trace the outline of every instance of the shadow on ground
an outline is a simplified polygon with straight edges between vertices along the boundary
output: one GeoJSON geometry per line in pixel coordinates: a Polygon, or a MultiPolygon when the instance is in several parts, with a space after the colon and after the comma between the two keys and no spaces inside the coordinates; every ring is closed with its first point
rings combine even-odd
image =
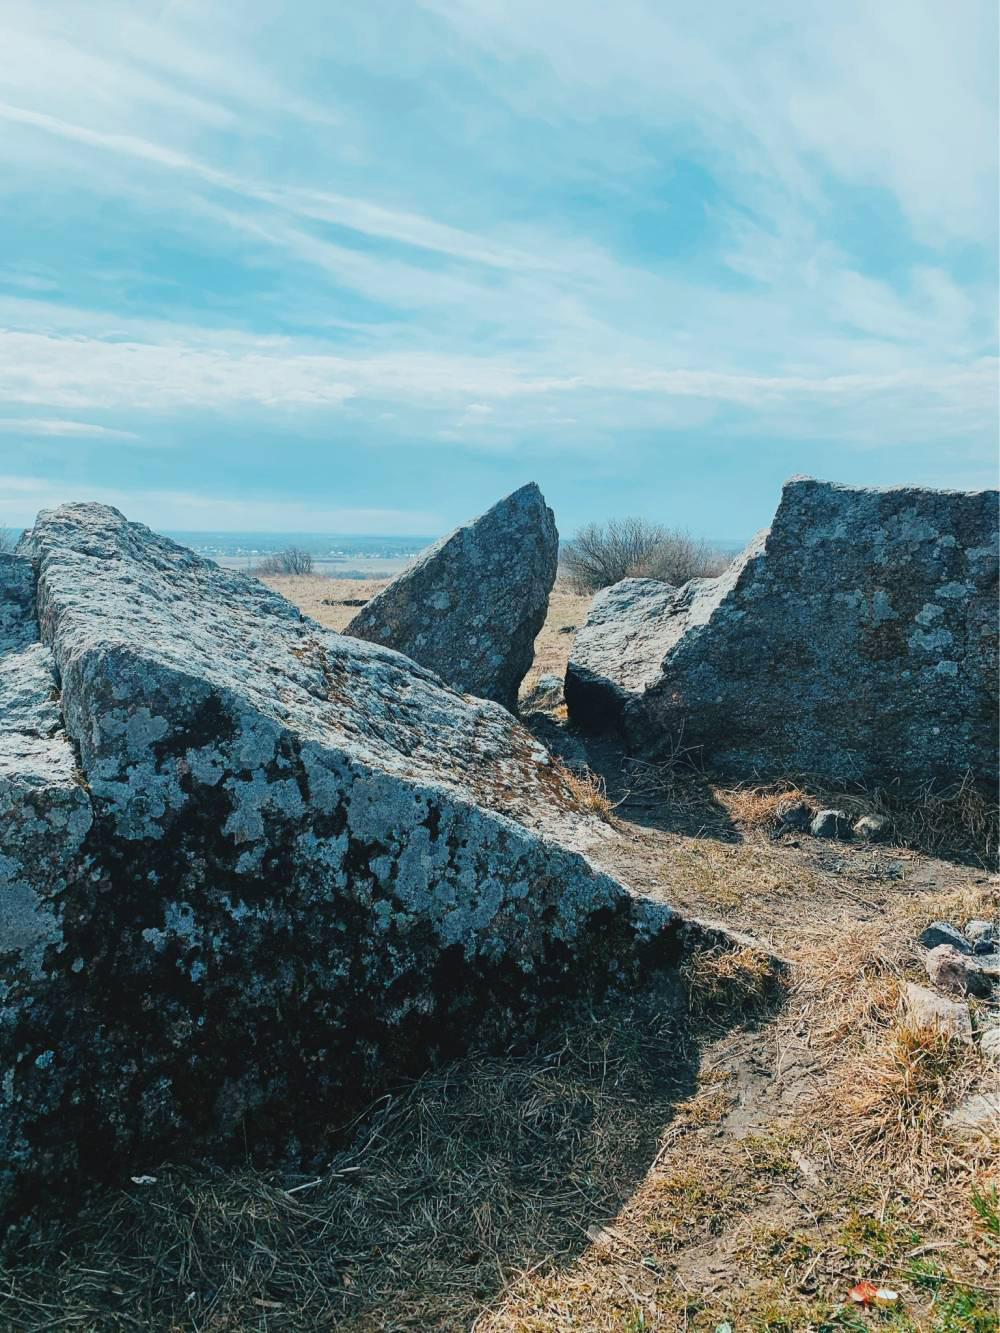
{"type": "Polygon", "coordinates": [[[627,756],[615,739],[604,736],[581,736],[577,737],[585,748],[590,766],[602,779],[618,816],[639,827],[689,837],[710,838],[729,843],[743,842],[743,836],[727,809],[713,795],[708,778],[689,762],[676,765],[649,763],[627,756]]]}
{"type": "MultiPolygon", "coordinates": [[[[166,1167],[90,1204],[73,1223],[50,1221],[0,1272],[0,1323],[4,1328],[41,1330],[57,1326],[110,1329],[315,1330],[466,1329],[518,1273],[537,1266],[551,1270],[571,1262],[591,1242],[587,1232],[614,1216],[653,1163],[662,1134],[697,1086],[701,1049],[690,1009],[691,981],[670,972],[644,994],[600,1006],[524,1051],[468,1057],[380,1099],[353,1124],[330,1133],[330,1160],[313,1175],[166,1167]]],[[[742,995],[737,1006],[716,1005],[714,1035],[752,1012],[742,995]]]]}

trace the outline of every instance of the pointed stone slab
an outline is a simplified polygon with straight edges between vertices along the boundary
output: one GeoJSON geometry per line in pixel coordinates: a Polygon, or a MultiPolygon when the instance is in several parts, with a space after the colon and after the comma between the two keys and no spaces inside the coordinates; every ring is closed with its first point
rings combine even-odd
{"type": "Polygon", "coordinates": [[[531,666],[535,639],[544,622],[557,569],[558,537],[553,516],[536,484],[530,483],[494,505],[489,511],[438,541],[366,604],[345,629],[344,633],[394,648],[437,673],[444,680],[463,692],[494,700],[515,712],[519,687],[531,666]]]}

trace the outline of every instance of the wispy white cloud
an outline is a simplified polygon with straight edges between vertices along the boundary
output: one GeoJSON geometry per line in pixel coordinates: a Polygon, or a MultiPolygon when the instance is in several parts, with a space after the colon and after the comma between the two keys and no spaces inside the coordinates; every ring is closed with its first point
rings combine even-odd
{"type": "Polygon", "coordinates": [[[415,508],[340,507],[276,498],[235,498],[223,493],[102,486],[82,487],[32,475],[0,474],[0,521],[12,526],[30,523],[37,511],[73,501],[90,501],[107,504],[124,511],[128,518],[163,529],[178,531],[230,531],[319,532],[353,534],[378,533],[424,536],[441,528],[442,516],[432,510],[415,508]]]}
{"type": "Polygon", "coordinates": [[[539,259],[526,252],[509,248],[418,214],[392,210],[364,199],[326,191],[285,186],[240,177],[218,169],[167,145],[131,134],[97,130],[32,109],[0,101],[0,120],[28,127],[65,140],[190,176],[208,185],[302,218],[333,223],[353,231],[493,267],[522,270],[539,266],[539,259]]]}
{"type": "Polygon", "coordinates": [[[58,438],[83,437],[123,440],[136,440],[140,437],[133,431],[91,423],[58,418],[0,418],[0,433],[28,437],[54,437],[58,438]]]}
{"type": "MultiPolygon", "coordinates": [[[[846,429],[846,417],[864,407],[870,414],[869,433],[882,434],[880,403],[914,416],[936,414],[939,429],[971,429],[989,422],[996,382],[997,362],[987,357],[971,365],[829,375],[755,375],[588,359],[564,373],[540,373],[518,357],[474,357],[457,353],[404,351],[346,355],[316,350],[293,339],[258,338],[216,331],[210,344],[186,341],[178,328],[171,340],[152,341],[12,332],[0,333],[0,402],[20,405],[44,403],[68,410],[87,408],[132,412],[246,409],[249,404],[275,411],[344,409],[356,401],[448,414],[450,438],[489,439],[512,427],[523,428],[544,402],[588,401],[591,421],[669,422],[679,400],[699,400],[712,411],[728,407],[762,418],[778,433],[826,431],[841,413],[840,428],[853,439],[857,426],[846,429]]],[[[36,434],[130,434],[79,422],[32,418],[26,427],[17,421],[0,422],[0,430],[36,434]]]]}
{"type": "Polygon", "coordinates": [[[0,19],[0,167],[20,206],[9,211],[16,255],[38,236],[47,251],[1,273],[0,346],[0,402],[32,416],[0,425],[9,446],[35,440],[36,463],[79,439],[153,441],[141,463],[198,422],[238,420],[256,467],[268,466],[253,440],[276,422],[350,424],[361,469],[367,451],[428,446],[507,457],[523,448],[614,459],[625,486],[628,439],[672,433],[725,446],[733,431],[756,441],[760,462],[823,438],[871,459],[881,445],[944,467],[981,466],[995,429],[995,75],[990,58],[996,19],[987,1],[849,0],[832,9],[779,0],[763,9],[721,0],[710,11],[629,0],[612,9],[598,0],[422,0],[407,6],[285,5],[269,0],[235,8],[218,0],[110,0],[98,7],[9,0],[0,19]]]}

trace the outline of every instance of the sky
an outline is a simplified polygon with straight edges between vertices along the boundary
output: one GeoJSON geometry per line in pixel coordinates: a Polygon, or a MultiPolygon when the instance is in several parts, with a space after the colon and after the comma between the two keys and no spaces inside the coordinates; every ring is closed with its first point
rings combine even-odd
{"type": "Polygon", "coordinates": [[[997,484],[997,17],[993,0],[709,0],[187,0],[2,0],[0,29],[0,525],[28,525],[38,509],[69,499],[100,499],[157,528],[437,534],[531,479],[540,483],[565,535],[587,520],[638,514],[718,539],[741,540],[769,522],[784,479],[802,473],[853,484],[973,488],[997,484]]]}

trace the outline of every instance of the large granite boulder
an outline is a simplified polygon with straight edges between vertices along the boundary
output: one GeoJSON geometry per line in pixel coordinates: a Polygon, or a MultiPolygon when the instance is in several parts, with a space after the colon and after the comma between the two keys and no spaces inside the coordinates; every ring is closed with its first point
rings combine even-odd
{"type": "Polygon", "coordinates": [[[564,688],[570,719],[584,728],[618,728],[631,750],[653,756],[683,746],[697,748],[711,765],[739,776],[818,773],[839,780],[952,780],[970,771],[985,782],[995,782],[997,713],[997,492],[938,492],[916,488],[860,489],[797,478],[786,484],[774,521],[719,578],[694,580],[679,589],[630,579],[599,594],[574,645],[564,688]]]}
{"type": "Polygon", "coordinates": [[[101,898],[89,850],[93,813],[59,709],[59,692],[51,651],[38,641],[32,568],[26,560],[0,553],[0,1054],[0,1207],[16,1194],[21,1180],[61,1169],[60,1136],[41,1129],[50,1108],[64,1099],[72,1076],[55,1062],[55,1048],[72,1044],[79,1011],[74,958],[61,957],[66,947],[62,918],[66,900],[73,895],[101,898]],[[65,984],[52,976],[65,971],[65,984]]]}
{"type": "Polygon", "coordinates": [[[545,620],[558,560],[558,537],[553,516],[536,484],[531,483],[514,492],[483,514],[432,545],[360,611],[343,632],[396,649],[429,668],[455,688],[516,710],[518,689],[533,660],[534,641],[545,620]]]}
{"type": "Polygon", "coordinates": [[[492,1043],[535,1030],[568,1001],[627,984],[676,958],[683,926],[669,907],[634,894],[592,865],[585,853],[607,839],[607,828],[584,810],[565,771],[500,705],[459,694],[395,651],[322,629],[256,580],[219,568],[102,505],[69,505],[41,515],[13,558],[1,564],[0,919],[4,1005],[0,1020],[0,1208],[11,1211],[62,1180],[149,1163],[179,1147],[287,1150],[383,1080],[474,1043],[492,1043]]]}

